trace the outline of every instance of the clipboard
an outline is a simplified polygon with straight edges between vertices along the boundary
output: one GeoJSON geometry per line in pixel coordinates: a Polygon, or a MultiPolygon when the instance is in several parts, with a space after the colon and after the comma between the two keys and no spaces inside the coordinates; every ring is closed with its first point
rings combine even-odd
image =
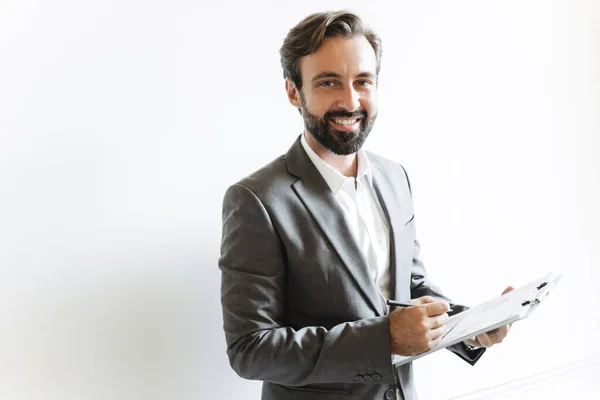
{"type": "Polygon", "coordinates": [[[446,325],[448,329],[435,347],[428,351],[414,356],[403,356],[393,355],[393,365],[398,366],[461,342],[467,339],[517,321],[527,318],[541,303],[551,290],[562,278],[563,274],[550,273],[512,291],[457,314],[452,315],[446,325]]]}

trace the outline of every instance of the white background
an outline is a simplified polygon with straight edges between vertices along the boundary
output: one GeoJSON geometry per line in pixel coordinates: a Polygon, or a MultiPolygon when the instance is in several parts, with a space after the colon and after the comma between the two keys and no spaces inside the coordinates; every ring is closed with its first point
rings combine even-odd
{"type": "MultiPolygon", "coordinates": [[[[445,351],[415,362],[418,387],[422,400],[448,398],[537,374],[584,363],[598,367],[600,256],[600,162],[595,158],[600,150],[600,3],[593,0],[374,2],[343,1],[242,1],[205,4],[201,1],[0,1],[0,399],[168,399],[259,398],[260,383],[240,380],[228,366],[221,326],[218,267],[221,202],[226,187],[286,151],[303,128],[298,112],[286,102],[277,52],[287,31],[309,13],[346,7],[359,13],[383,37],[384,51],[380,85],[380,115],[366,148],[404,164],[412,181],[421,251],[432,279],[457,301],[472,305],[499,294],[506,285],[519,285],[553,270],[565,272],[563,281],[531,318],[515,326],[509,338],[472,367],[445,351]]],[[[554,374],[551,390],[523,393],[524,398],[597,398],[600,387],[587,366],[584,373],[554,374]]]]}

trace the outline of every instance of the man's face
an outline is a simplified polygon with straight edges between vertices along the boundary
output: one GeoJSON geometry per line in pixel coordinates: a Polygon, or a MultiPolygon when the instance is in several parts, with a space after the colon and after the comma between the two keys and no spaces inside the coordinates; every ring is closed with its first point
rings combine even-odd
{"type": "Polygon", "coordinates": [[[351,38],[338,37],[326,39],[316,52],[300,59],[300,69],[302,77],[302,88],[298,94],[300,105],[306,128],[319,143],[335,154],[346,155],[354,153],[360,149],[372,129],[377,115],[376,83],[376,57],[373,49],[364,36],[358,36],[351,38]]]}

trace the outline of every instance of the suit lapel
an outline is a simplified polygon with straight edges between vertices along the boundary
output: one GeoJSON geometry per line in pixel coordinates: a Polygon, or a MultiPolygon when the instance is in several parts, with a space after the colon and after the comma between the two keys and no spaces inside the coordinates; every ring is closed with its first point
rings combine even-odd
{"type": "Polygon", "coordinates": [[[390,292],[394,299],[403,301],[408,299],[400,299],[398,291],[397,276],[398,267],[396,257],[396,252],[400,247],[400,243],[402,239],[402,230],[404,222],[401,217],[401,211],[399,205],[398,197],[393,188],[393,186],[385,172],[381,170],[379,165],[374,161],[374,157],[369,158],[372,166],[374,187],[382,208],[388,219],[390,236],[390,292]]]}
{"type": "Polygon", "coordinates": [[[375,282],[371,279],[366,261],[360,250],[345,218],[342,210],[330,189],[316,168],[306,154],[299,140],[297,140],[287,154],[286,159],[289,171],[300,178],[292,185],[295,191],[313,217],[326,238],[333,247],[358,287],[359,292],[377,315],[382,315],[381,303],[375,282]]]}

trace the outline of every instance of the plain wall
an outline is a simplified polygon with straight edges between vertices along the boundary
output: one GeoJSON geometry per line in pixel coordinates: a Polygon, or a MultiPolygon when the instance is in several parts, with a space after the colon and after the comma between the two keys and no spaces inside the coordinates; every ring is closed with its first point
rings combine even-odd
{"type": "MultiPolygon", "coordinates": [[[[277,52],[287,31],[309,13],[346,7],[359,13],[383,37],[384,51],[379,93],[380,114],[366,148],[403,164],[409,172],[414,194],[418,236],[431,278],[456,300],[471,305],[499,295],[506,285],[521,285],[550,271],[565,272],[562,282],[530,319],[515,325],[508,339],[472,367],[447,352],[439,352],[414,363],[422,400],[447,398],[599,358],[600,210],[600,138],[600,5],[593,0],[372,2],[314,0],[302,2],[94,1],[1,1],[0,12],[0,399],[176,399],[259,398],[260,383],[239,379],[228,365],[222,331],[218,267],[222,195],[228,186],[286,151],[302,130],[302,120],[286,99],[277,52]]],[[[589,374],[562,383],[558,374],[557,385],[577,398],[590,398],[600,389],[589,374]]]]}

